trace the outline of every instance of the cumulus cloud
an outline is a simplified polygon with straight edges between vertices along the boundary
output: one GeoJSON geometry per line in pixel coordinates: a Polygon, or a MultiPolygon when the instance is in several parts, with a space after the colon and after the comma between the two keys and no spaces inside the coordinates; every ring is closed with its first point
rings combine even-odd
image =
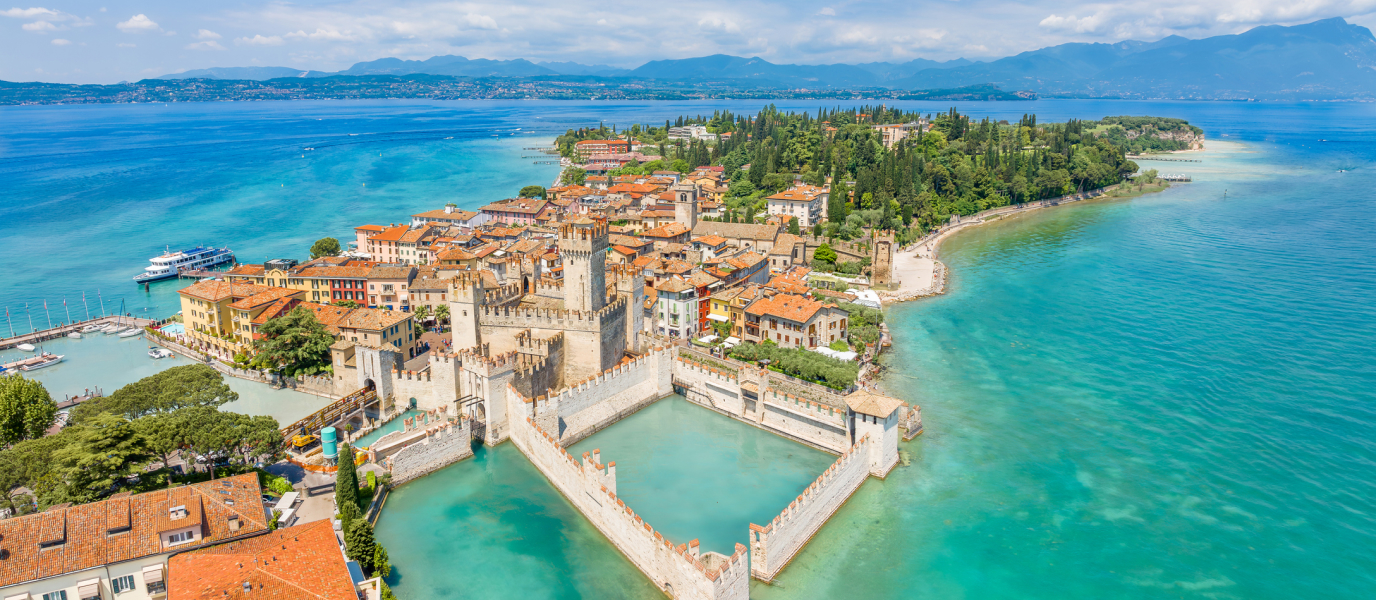
{"type": "Polygon", "coordinates": [[[265,36],[258,34],[251,38],[241,37],[235,39],[235,44],[240,45],[275,46],[283,44],[284,42],[283,38],[279,36],[265,36]]]}
{"type": "Polygon", "coordinates": [[[116,27],[122,31],[129,33],[134,33],[150,31],[158,31],[161,29],[158,24],[143,14],[138,14],[127,20],[117,23],[116,27]]]}
{"type": "Polygon", "coordinates": [[[0,16],[25,19],[34,18],[38,18],[59,19],[63,17],[63,13],[46,8],[36,7],[22,9],[20,8],[12,8],[0,12],[0,16]]]}
{"type": "Polygon", "coordinates": [[[1104,22],[1104,15],[1100,13],[1082,18],[1078,18],[1073,15],[1063,17],[1053,14],[1042,20],[1039,24],[1042,27],[1054,30],[1081,33],[1096,32],[1104,22]]]}
{"type": "Polygon", "coordinates": [[[68,40],[59,38],[54,38],[56,39],[51,40],[51,45],[62,46],[70,45],[72,43],[68,40]]]}
{"type": "Polygon", "coordinates": [[[197,42],[186,44],[185,48],[191,50],[227,50],[219,42],[212,40],[197,42]]]}
{"type": "Polygon", "coordinates": [[[820,15],[831,16],[835,16],[836,14],[835,10],[830,7],[824,7],[817,13],[820,15]]]}
{"type": "Polygon", "coordinates": [[[205,29],[200,29],[196,35],[197,39],[206,40],[217,40],[222,38],[222,36],[216,32],[205,29]]]}
{"type": "Polygon", "coordinates": [[[22,29],[26,31],[43,33],[56,30],[59,28],[48,21],[38,21],[22,25],[22,29]]]}
{"type": "Polygon", "coordinates": [[[116,46],[122,48],[135,48],[137,44],[129,43],[117,43],[116,46]]]}
{"type": "Polygon", "coordinates": [[[332,29],[317,28],[314,32],[308,33],[303,30],[299,30],[286,34],[285,38],[315,41],[351,41],[357,39],[353,33],[348,31],[340,31],[332,29]]]}

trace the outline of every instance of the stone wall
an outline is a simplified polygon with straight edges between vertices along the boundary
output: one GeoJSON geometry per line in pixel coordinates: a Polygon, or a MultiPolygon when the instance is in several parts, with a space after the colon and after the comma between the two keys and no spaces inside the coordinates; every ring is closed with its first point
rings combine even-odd
{"type": "Polygon", "coordinates": [[[761,376],[758,369],[745,369],[737,373],[697,362],[682,356],[676,356],[672,367],[674,384],[681,389],[688,400],[775,434],[833,454],[843,453],[849,444],[845,411],[832,404],[816,402],[778,390],[761,386],[760,382],[773,382],[761,376]]]}
{"type": "Polygon", "coordinates": [[[512,418],[511,440],[563,495],[639,569],[658,587],[672,598],[694,600],[747,600],[749,596],[749,566],[745,546],[737,543],[731,557],[713,552],[701,554],[696,540],[676,545],[653,528],[616,496],[615,462],[603,465],[599,454],[585,453],[580,462],[558,444],[558,438],[537,426],[530,411],[537,406],[508,386],[509,412],[512,418]]]}
{"type": "Polygon", "coordinates": [[[392,474],[394,487],[426,475],[451,464],[472,456],[470,421],[462,414],[456,423],[448,422],[432,425],[425,430],[425,438],[412,443],[394,454],[386,462],[392,474]]]}
{"type": "Polygon", "coordinates": [[[618,365],[595,376],[573,384],[546,398],[542,396],[536,399],[541,408],[536,411],[535,418],[557,432],[560,444],[569,446],[672,393],[669,374],[671,349],[657,349],[631,361],[618,365]]]}
{"type": "Polygon", "coordinates": [[[785,509],[766,526],[750,524],[751,575],[755,578],[768,583],[789,563],[811,538],[864,482],[870,473],[870,439],[863,438],[845,453],[785,509]]]}

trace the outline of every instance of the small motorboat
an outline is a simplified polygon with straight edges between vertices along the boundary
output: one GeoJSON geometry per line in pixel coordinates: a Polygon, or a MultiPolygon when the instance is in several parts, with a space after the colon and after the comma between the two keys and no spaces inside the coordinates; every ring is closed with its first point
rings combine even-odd
{"type": "Polygon", "coordinates": [[[136,337],[142,334],[144,330],[134,327],[136,328],[131,328],[117,335],[120,338],[127,338],[136,337]]]}
{"type": "Polygon", "coordinates": [[[73,332],[68,333],[66,337],[73,339],[82,339],[82,334],[78,332],[73,331],[73,332]]]}
{"type": "Polygon", "coordinates": [[[114,323],[102,329],[103,334],[114,334],[122,331],[126,329],[125,325],[114,323]]]}
{"type": "Polygon", "coordinates": [[[100,331],[104,325],[100,324],[93,324],[84,327],[79,331],[82,333],[94,333],[100,331]]]}
{"type": "Polygon", "coordinates": [[[173,353],[169,350],[162,348],[150,348],[148,353],[149,357],[156,360],[157,359],[167,358],[171,357],[173,353]]]}
{"type": "Polygon", "coordinates": [[[23,372],[32,371],[54,365],[60,363],[64,359],[65,355],[57,355],[45,352],[40,356],[40,360],[26,364],[20,367],[23,372]]]}
{"type": "Polygon", "coordinates": [[[34,352],[36,349],[35,345],[24,343],[16,346],[17,349],[28,352],[34,352]]]}

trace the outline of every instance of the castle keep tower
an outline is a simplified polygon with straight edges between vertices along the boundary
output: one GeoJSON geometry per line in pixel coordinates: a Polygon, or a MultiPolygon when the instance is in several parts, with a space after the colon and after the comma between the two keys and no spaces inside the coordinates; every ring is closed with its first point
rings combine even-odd
{"type": "Polygon", "coordinates": [[[564,309],[592,312],[600,311],[606,304],[605,272],[609,230],[605,220],[595,220],[585,217],[560,226],[558,248],[564,270],[564,309]]]}
{"type": "Polygon", "coordinates": [[[479,272],[461,272],[450,281],[448,293],[450,298],[449,305],[453,345],[454,349],[466,349],[481,345],[482,341],[479,313],[485,293],[479,272]]]}
{"type": "Polygon", "coordinates": [[[670,189],[674,196],[675,221],[685,225],[690,231],[697,225],[697,187],[690,183],[681,182],[673,185],[670,189]]]}

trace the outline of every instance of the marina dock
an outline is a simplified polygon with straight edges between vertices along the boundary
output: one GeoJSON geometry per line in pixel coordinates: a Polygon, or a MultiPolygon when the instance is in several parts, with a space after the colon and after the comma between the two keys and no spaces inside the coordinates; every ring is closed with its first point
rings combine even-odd
{"type": "Polygon", "coordinates": [[[154,320],[128,316],[111,315],[64,325],[6,338],[0,339],[0,350],[9,349],[22,344],[36,344],[53,339],[63,337],[72,332],[78,332],[83,328],[90,325],[105,325],[116,321],[142,328],[158,322],[154,320]]]}

